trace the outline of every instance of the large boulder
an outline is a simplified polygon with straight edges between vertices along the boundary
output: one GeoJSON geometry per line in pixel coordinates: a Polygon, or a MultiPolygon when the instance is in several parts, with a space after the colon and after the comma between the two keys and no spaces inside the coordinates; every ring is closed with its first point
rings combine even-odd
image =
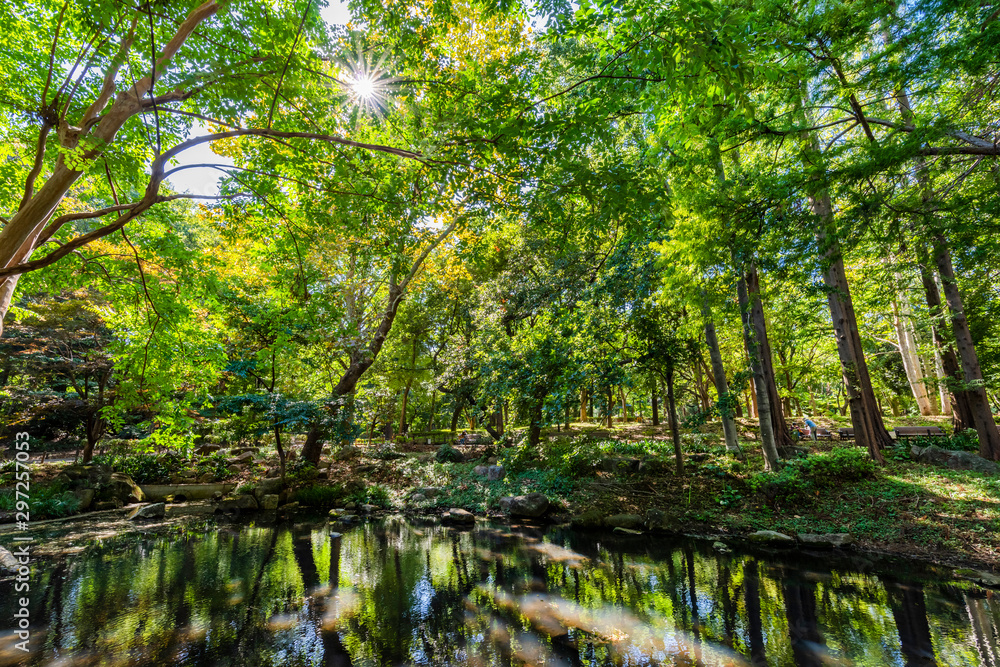
{"type": "Polygon", "coordinates": [[[211,454],[220,450],[222,446],[215,444],[202,444],[194,450],[195,455],[203,456],[211,454]]]}
{"type": "Polygon", "coordinates": [[[542,516],[548,511],[550,503],[548,498],[543,494],[535,492],[530,494],[511,497],[505,497],[500,500],[502,510],[506,504],[506,510],[512,516],[518,517],[537,518],[542,516]],[[506,498],[510,501],[505,503],[506,498]]]}
{"type": "Polygon", "coordinates": [[[765,530],[760,530],[748,536],[749,541],[760,544],[764,544],[770,546],[793,546],[797,543],[795,539],[787,535],[775,531],[765,530]]]}
{"type": "Polygon", "coordinates": [[[111,474],[109,481],[101,491],[99,495],[100,500],[105,501],[118,501],[124,504],[128,504],[136,502],[143,502],[145,499],[145,495],[141,488],[135,483],[129,475],[119,472],[111,474]]]}
{"type": "Polygon", "coordinates": [[[86,511],[90,509],[94,501],[96,493],[93,488],[81,488],[74,491],[73,492],[79,502],[79,511],[86,511]]]}
{"type": "Polygon", "coordinates": [[[471,525],[475,523],[475,516],[466,510],[458,508],[452,508],[442,516],[442,522],[461,525],[471,525]]]}
{"type": "Polygon", "coordinates": [[[572,518],[570,523],[574,528],[587,529],[595,529],[604,526],[604,514],[595,508],[591,508],[572,518]]]}
{"type": "Polygon", "coordinates": [[[224,512],[254,511],[258,509],[258,504],[255,498],[251,495],[242,495],[235,498],[223,500],[219,503],[218,510],[224,512]]]}
{"type": "Polygon", "coordinates": [[[280,503],[280,497],[276,494],[265,494],[260,499],[260,509],[267,511],[273,511],[277,509],[280,503]]]}
{"type": "Polygon", "coordinates": [[[253,492],[253,495],[260,499],[267,495],[278,495],[284,489],[284,481],[279,477],[274,477],[272,478],[264,478],[259,482],[253,492]]]}
{"type": "Polygon", "coordinates": [[[128,520],[153,519],[164,518],[166,510],[165,503],[155,503],[141,506],[134,509],[128,516],[128,520]]]}
{"type": "Polygon", "coordinates": [[[488,481],[499,481],[503,479],[505,475],[505,470],[503,466],[497,465],[490,465],[487,470],[486,476],[488,481]]]}
{"type": "Polygon", "coordinates": [[[646,513],[646,527],[652,531],[665,531],[670,530],[667,514],[663,511],[655,508],[649,508],[646,513]]]}
{"type": "Polygon", "coordinates": [[[972,452],[948,450],[942,449],[932,445],[924,448],[914,445],[911,449],[911,455],[915,460],[927,463],[932,463],[958,470],[968,470],[993,475],[1000,474],[1000,467],[996,463],[982,458],[972,452]]]}

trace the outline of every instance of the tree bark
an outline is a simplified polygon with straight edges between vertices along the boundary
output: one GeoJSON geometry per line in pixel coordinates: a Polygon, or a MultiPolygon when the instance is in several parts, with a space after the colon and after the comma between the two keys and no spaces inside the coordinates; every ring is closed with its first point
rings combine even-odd
{"type": "Polygon", "coordinates": [[[776,469],[779,459],[771,415],[771,409],[761,355],[761,345],[757,331],[751,322],[750,305],[746,282],[739,279],[737,287],[744,333],[744,340],[753,375],[754,395],[756,399],[755,405],[758,416],[760,434],[766,470],[771,471],[776,469]]]}
{"type": "Polygon", "coordinates": [[[677,418],[674,389],[674,371],[672,362],[668,362],[668,368],[666,376],[669,423],[674,447],[677,475],[683,475],[684,471],[684,464],[677,418]]]}
{"type": "Polygon", "coordinates": [[[808,194],[813,211],[819,220],[817,234],[822,253],[823,273],[839,357],[841,362],[855,436],[858,445],[867,448],[873,460],[880,464],[885,462],[881,450],[891,445],[892,441],[886,429],[872,386],[858,328],[839,243],[831,231],[833,227],[833,209],[829,194],[824,189],[808,194]]]}
{"type": "Polygon", "coordinates": [[[938,234],[933,241],[933,249],[934,259],[941,277],[943,291],[951,314],[952,327],[959,355],[974,426],[979,436],[979,452],[981,457],[1000,462],[1000,433],[994,420],[986,394],[980,365],[969,328],[953,268],[949,246],[943,234],[938,234]]]}
{"type": "Polygon", "coordinates": [[[657,387],[657,380],[653,371],[650,371],[651,400],[652,418],[652,422],[653,426],[657,426],[660,424],[658,400],[657,387]]]}
{"type": "Polygon", "coordinates": [[[589,391],[585,386],[581,391],[580,406],[580,422],[588,422],[588,411],[589,391]]]}
{"type": "Polygon", "coordinates": [[[749,300],[751,321],[760,349],[760,358],[768,399],[772,429],[776,447],[781,448],[793,446],[794,442],[788,429],[782,410],[782,400],[778,392],[771,349],[766,329],[766,320],[760,295],[760,287],[759,274],[754,264],[750,263],[746,268],[745,279],[749,300]]]}
{"type": "MultiPolygon", "coordinates": [[[[930,416],[936,414],[925,380],[917,351],[914,330],[908,306],[909,301],[905,293],[900,288],[897,298],[893,300],[893,307],[894,323],[904,368],[911,390],[921,414],[925,416],[930,416]]],[[[901,281],[901,276],[897,274],[897,281],[901,281]]]]}
{"type": "Polygon", "coordinates": [[[702,313],[705,319],[705,333],[706,341],[709,352],[718,399],[720,417],[722,421],[724,434],[727,450],[737,455],[742,455],[738,442],[738,436],[733,414],[736,403],[729,391],[722,357],[715,329],[707,303],[703,299],[702,306],[702,313]]]}

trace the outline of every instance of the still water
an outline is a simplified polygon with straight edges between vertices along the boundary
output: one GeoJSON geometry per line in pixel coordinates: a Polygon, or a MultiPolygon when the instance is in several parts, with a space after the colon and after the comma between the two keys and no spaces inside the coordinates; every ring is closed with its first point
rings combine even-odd
{"type": "MultiPolygon", "coordinates": [[[[479,525],[468,531],[389,518],[351,528],[334,528],[320,520],[295,524],[219,523],[164,535],[112,536],[74,555],[41,561],[32,579],[33,654],[26,661],[12,647],[12,634],[0,630],[0,664],[63,665],[363,666],[388,665],[908,665],[999,665],[1000,598],[987,590],[935,577],[920,565],[796,552],[717,552],[705,541],[576,533],[566,529],[479,525]]],[[[0,581],[0,628],[7,628],[14,609],[13,581],[0,581]]]]}

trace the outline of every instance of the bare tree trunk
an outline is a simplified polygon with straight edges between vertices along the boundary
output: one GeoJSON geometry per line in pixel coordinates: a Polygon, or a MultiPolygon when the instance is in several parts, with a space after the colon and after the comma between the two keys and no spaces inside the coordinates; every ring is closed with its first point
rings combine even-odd
{"type": "Polygon", "coordinates": [[[580,422],[588,422],[588,402],[590,399],[588,388],[584,387],[581,391],[580,406],[580,422]]]}
{"type": "Polygon", "coordinates": [[[674,371],[672,362],[669,362],[666,378],[669,420],[674,448],[677,474],[682,476],[684,472],[684,464],[679,431],[674,392],[674,371]]]}
{"type": "MultiPolygon", "coordinates": [[[[905,372],[911,389],[921,414],[925,416],[935,415],[935,411],[924,379],[919,357],[917,352],[913,326],[905,293],[900,292],[893,302],[894,323],[905,372]]],[[[899,273],[896,281],[900,280],[899,273]]]]}
{"type": "Polygon", "coordinates": [[[746,283],[742,280],[737,280],[737,287],[744,332],[744,340],[753,373],[754,394],[756,398],[755,406],[758,417],[760,434],[766,469],[770,471],[775,469],[779,460],[779,456],[775,440],[771,415],[771,409],[761,355],[761,345],[758,334],[751,321],[749,299],[746,283]]]}
{"type": "Polygon", "coordinates": [[[953,415],[952,401],[947,386],[947,376],[944,369],[941,352],[936,342],[937,341],[936,326],[932,325],[932,334],[935,340],[933,359],[940,403],[940,414],[948,416],[953,415]]]}
{"type": "Polygon", "coordinates": [[[651,400],[652,406],[652,422],[653,426],[657,426],[660,424],[658,400],[657,387],[657,380],[653,371],[650,371],[651,400]]]}
{"type": "Polygon", "coordinates": [[[702,306],[702,313],[705,319],[705,335],[711,361],[718,398],[720,417],[722,421],[727,451],[742,456],[738,443],[737,429],[733,417],[734,408],[736,404],[729,390],[715,328],[707,303],[703,299],[702,306]]]}
{"type": "Polygon", "coordinates": [[[962,366],[963,378],[968,389],[967,394],[972,414],[973,424],[979,436],[979,454],[984,458],[992,460],[1000,460],[1000,434],[994,421],[983,383],[983,378],[980,365],[969,328],[953,268],[949,246],[942,233],[935,237],[933,245],[934,257],[941,278],[943,290],[951,315],[952,327],[962,366]]]}

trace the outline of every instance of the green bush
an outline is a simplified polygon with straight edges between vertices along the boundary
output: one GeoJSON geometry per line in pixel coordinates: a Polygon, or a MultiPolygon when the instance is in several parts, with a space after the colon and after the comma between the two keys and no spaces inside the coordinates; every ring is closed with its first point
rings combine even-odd
{"type": "Polygon", "coordinates": [[[451,445],[447,443],[438,448],[434,458],[439,462],[443,463],[448,462],[456,463],[464,461],[464,456],[461,452],[451,445]]]}
{"type": "Polygon", "coordinates": [[[771,504],[803,505],[811,503],[822,490],[842,487],[846,484],[873,477],[876,472],[875,464],[866,452],[857,448],[844,448],[803,458],[787,461],[777,473],[757,473],[750,478],[749,485],[754,492],[764,495],[771,504]]]}
{"type": "Polygon", "coordinates": [[[970,428],[950,436],[922,437],[907,438],[900,441],[899,445],[905,445],[907,450],[912,446],[927,447],[932,445],[942,449],[966,451],[975,452],[979,452],[979,441],[978,434],[975,430],[970,428]]]}
{"type": "Polygon", "coordinates": [[[355,493],[349,498],[357,504],[369,504],[387,508],[390,504],[390,497],[389,492],[386,488],[379,485],[373,485],[355,493]]]}
{"type": "Polygon", "coordinates": [[[304,487],[297,490],[293,495],[292,500],[299,503],[304,506],[320,508],[331,508],[344,498],[344,491],[341,485],[337,484],[330,486],[317,485],[304,487]]]}
{"type": "Polygon", "coordinates": [[[93,457],[93,463],[109,467],[114,471],[126,474],[137,484],[146,484],[158,482],[168,478],[179,467],[175,458],[151,453],[142,453],[122,454],[108,453],[93,457]]]}
{"type": "MultiPolygon", "coordinates": [[[[31,489],[28,500],[30,516],[32,520],[59,518],[76,513],[79,509],[79,501],[77,497],[60,484],[53,484],[46,487],[35,486],[31,489]]],[[[0,490],[0,511],[15,512],[18,504],[15,489],[0,490]]]]}

